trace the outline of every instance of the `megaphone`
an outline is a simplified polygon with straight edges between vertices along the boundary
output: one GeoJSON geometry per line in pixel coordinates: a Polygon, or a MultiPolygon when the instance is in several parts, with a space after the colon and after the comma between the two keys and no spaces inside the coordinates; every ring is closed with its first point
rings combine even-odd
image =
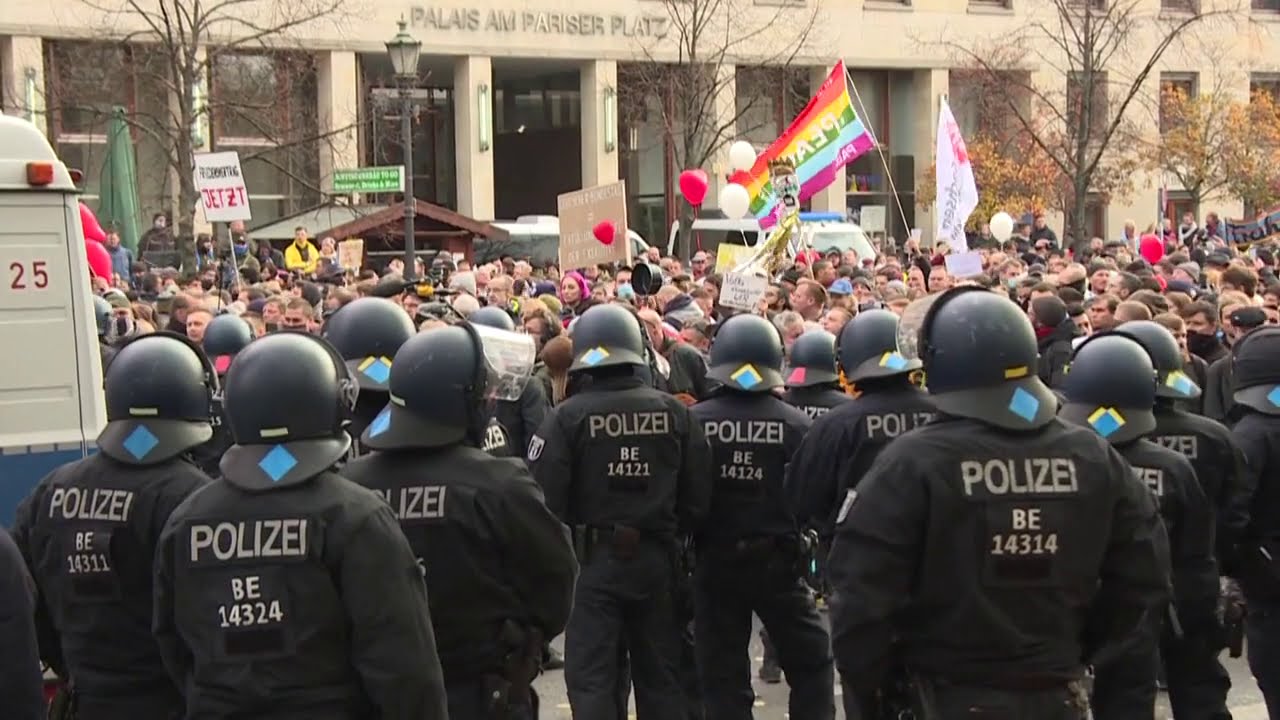
{"type": "Polygon", "coordinates": [[[659,266],[642,261],[636,263],[632,269],[631,284],[637,296],[647,296],[655,294],[660,290],[663,284],[662,270],[659,266]]]}

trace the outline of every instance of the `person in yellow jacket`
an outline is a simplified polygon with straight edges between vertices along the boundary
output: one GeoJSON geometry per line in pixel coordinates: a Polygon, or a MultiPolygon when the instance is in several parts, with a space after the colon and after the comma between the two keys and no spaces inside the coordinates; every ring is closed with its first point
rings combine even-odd
{"type": "Polygon", "coordinates": [[[300,226],[295,228],[294,242],[287,247],[284,253],[285,266],[288,271],[299,272],[304,275],[313,275],[316,271],[320,256],[319,250],[308,238],[307,231],[300,226]]]}

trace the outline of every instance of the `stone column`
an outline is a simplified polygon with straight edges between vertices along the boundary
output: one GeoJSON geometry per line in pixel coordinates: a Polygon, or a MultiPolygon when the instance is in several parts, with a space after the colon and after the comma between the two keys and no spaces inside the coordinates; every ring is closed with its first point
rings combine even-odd
{"type": "Polygon", "coordinates": [[[619,130],[617,84],[617,63],[613,61],[589,61],[583,65],[580,71],[582,183],[583,188],[616,182],[619,172],[619,130]]]}
{"type": "Polygon", "coordinates": [[[479,220],[494,220],[494,188],[493,77],[490,57],[469,56],[457,59],[454,71],[454,99],[458,212],[464,216],[479,220]]]}

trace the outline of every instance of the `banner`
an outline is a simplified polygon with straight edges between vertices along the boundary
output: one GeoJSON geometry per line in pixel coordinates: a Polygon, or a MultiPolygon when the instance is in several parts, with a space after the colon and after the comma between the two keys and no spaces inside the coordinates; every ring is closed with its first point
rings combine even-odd
{"type": "Polygon", "coordinates": [[[854,109],[849,94],[844,62],[839,61],[817,93],[785,131],[759,156],[751,169],[734,173],[731,180],[746,188],[750,197],[750,213],[759,220],[761,229],[772,228],[778,221],[778,200],[770,183],[770,163],[784,158],[790,160],[801,185],[799,198],[802,202],[825,188],[838,178],[843,182],[843,167],[875,146],[875,140],[854,109]]]}
{"type": "Polygon", "coordinates": [[[1280,235],[1280,205],[1267,213],[1253,220],[1223,220],[1223,227],[1224,238],[1228,243],[1245,245],[1265,240],[1271,237],[1280,235]]]}
{"type": "Polygon", "coordinates": [[[965,224],[978,203],[978,195],[972,165],[960,130],[945,98],[940,103],[936,147],[936,206],[938,215],[937,232],[934,242],[947,242],[954,253],[963,253],[968,251],[965,224]]]}

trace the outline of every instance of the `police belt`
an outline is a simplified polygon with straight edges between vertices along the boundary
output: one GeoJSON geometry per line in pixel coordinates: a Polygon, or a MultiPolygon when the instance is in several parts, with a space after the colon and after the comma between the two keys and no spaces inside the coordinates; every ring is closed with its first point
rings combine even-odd
{"type": "Polygon", "coordinates": [[[618,558],[627,559],[632,558],[642,543],[656,544],[663,547],[674,548],[675,542],[673,533],[645,530],[623,525],[604,526],[590,525],[576,525],[573,529],[575,547],[580,559],[586,558],[602,546],[607,546],[618,558]]]}
{"type": "Polygon", "coordinates": [[[804,548],[800,537],[795,534],[753,536],[734,539],[726,538],[709,538],[703,543],[699,544],[700,549],[717,554],[730,553],[744,555],[755,555],[778,552],[785,553],[793,556],[803,552],[804,548]]]}
{"type": "Polygon", "coordinates": [[[1025,692],[1035,693],[1067,688],[1071,683],[1085,679],[1086,673],[1081,667],[1076,673],[1036,673],[1013,675],[1002,674],[997,676],[993,674],[973,675],[961,672],[933,673],[920,673],[921,676],[940,683],[959,687],[980,688],[1016,693],[1025,692]]]}

